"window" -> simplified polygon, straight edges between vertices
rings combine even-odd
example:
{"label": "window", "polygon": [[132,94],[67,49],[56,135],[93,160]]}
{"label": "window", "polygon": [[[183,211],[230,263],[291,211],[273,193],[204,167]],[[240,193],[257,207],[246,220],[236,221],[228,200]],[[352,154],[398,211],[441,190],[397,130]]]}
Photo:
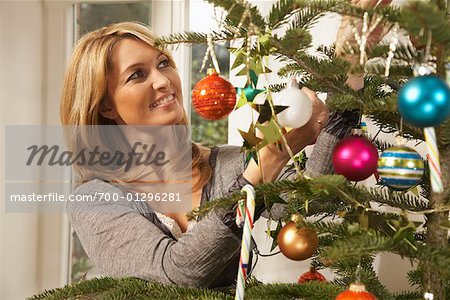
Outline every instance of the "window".
{"label": "window", "polygon": [[[191,102],[191,109],[192,139],[197,142],[204,142],[209,145],[227,144],[228,119],[217,121],[212,121],[204,119],[196,113]],[[221,11],[215,10],[212,5],[205,2],[196,0],[198,1],[191,1],[189,9],[190,14],[189,31],[206,32],[218,28],[217,20],[213,17],[220,18]],[[192,47],[191,86],[191,91],[196,83],[206,76],[206,70],[211,62],[210,58],[205,68],[202,73],[199,72],[206,50],[206,45],[193,45]],[[228,78],[229,74],[229,66],[230,56],[227,48],[229,44],[215,45],[215,51],[217,59],[219,63],[221,74],[224,78]]]}
{"label": "window", "polygon": [[[202,32],[217,28],[217,23],[214,19],[214,11],[211,5],[201,0],[190,0],[188,8],[184,1],[172,1],[168,0],[160,1],[119,1],[115,0],[110,2],[98,1],[83,2],[73,5],[74,29],[73,33],[75,41],[88,32],[112,23],[127,21],[135,21],[150,25],[157,35],[166,35],[172,32],[181,32],[187,30]],[[227,120],[217,121],[207,121],[198,116],[190,105],[190,94],[185,90],[185,102],[187,111],[191,107],[191,121],[193,129],[193,140],[205,142],[210,145],[227,143],[227,131],[228,124]],[[179,73],[182,81],[192,88],[199,80],[206,76],[206,68],[202,74],[199,71],[206,49],[205,45],[198,45],[191,48],[192,59],[180,49],[172,52],[177,63]],[[99,274],[86,255],[76,234],[72,230],[71,243],[71,267],[70,282],[76,282],[84,277],[91,278]],[[216,45],[216,55],[218,59],[221,71],[221,76],[228,78],[229,64],[229,53],[225,45]],[[189,28],[187,28],[187,19],[190,19]]]}
{"label": "window", "polygon": [[85,2],[83,3],[75,4],[76,36],[78,38],[91,31],[111,24],[126,21],[136,21],[150,25],[151,7],[151,2],[105,3],[91,3]]}
{"label": "window", "polygon": [[[91,31],[105,26],[114,23],[126,21],[135,21],[150,25],[151,23],[151,1],[130,2],[124,1],[114,3],[85,2],[74,4],[73,10],[75,23],[74,32],[75,41],[85,34]],[[72,231],[71,271],[70,278],[71,282],[77,282],[87,275],[91,277],[95,276],[97,272],[84,251],[78,238],[75,232]]]}
{"label": "window", "polygon": [[[191,101],[191,113],[192,135],[192,139],[197,142],[205,142],[205,145],[218,145],[227,143],[228,122],[227,118],[222,120],[214,121],[204,119],[196,113]],[[206,45],[196,45],[192,47],[192,65],[191,86],[191,90],[194,88],[195,84],[206,76],[206,70],[208,65],[202,73],[199,72],[206,49]],[[226,45],[215,45],[215,51],[221,72],[220,76],[228,78],[229,70],[229,53],[227,49],[228,44]]]}

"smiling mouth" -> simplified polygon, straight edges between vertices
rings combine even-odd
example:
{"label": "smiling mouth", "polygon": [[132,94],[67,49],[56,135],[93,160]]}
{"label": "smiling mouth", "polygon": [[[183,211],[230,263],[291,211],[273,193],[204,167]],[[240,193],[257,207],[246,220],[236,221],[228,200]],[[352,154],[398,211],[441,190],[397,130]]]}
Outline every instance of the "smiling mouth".
{"label": "smiling mouth", "polygon": [[154,109],[160,106],[170,102],[174,101],[175,98],[173,94],[171,94],[151,104],[150,107],[152,109]]}

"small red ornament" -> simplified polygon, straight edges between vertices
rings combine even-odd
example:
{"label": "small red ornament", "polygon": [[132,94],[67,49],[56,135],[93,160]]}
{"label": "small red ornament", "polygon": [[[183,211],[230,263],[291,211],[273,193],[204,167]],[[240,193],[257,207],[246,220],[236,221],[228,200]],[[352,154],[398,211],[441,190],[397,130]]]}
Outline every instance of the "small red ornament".
{"label": "small red ornament", "polygon": [[326,278],[313,267],[311,267],[310,270],[302,274],[298,279],[298,284],[301,284],[306,282],[315,281],[326,281]]}
{"label": "small red ornament", "polygon": [[377,171],[378,163],[378,152],[376,147],[367,139],[363,136],[359,135],[363,132],[357,128],[353,133],[353,134],[341,140],[336,146],[333,153],[333,166],[336,173],[345,176],[348,180],[355,181],[360,181],[368,178]]}
{"label": "small red ornament", "polygon": [[337,296],[335,300],[377,300],[377,298],[372,294],[368,292],[367,291],[364,284],[358,283],[352,283],[349,288],[349,289],[341,293]]}
{"label": "small red ornament", "polygon": [[224,119],[234,109],[236,102],[236,93],[235,89],[230,82],[220,77],[212,67],[207,72],[208,76],[199,81],[195,86],[192,92],[192,99],[193,105],[197,113],[204,118],[210,120],[217,120]]}

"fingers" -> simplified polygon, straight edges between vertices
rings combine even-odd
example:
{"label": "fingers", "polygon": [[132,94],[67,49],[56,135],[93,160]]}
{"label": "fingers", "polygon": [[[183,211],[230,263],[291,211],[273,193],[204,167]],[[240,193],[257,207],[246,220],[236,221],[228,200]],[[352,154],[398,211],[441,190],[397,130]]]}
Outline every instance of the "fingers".
{"label": "fingers", "polygon": [[312,90],[306,87],[303,87],[301,90],[309,97],[311,101],[315,102],[317,100],[321,102],[320,98],[319,100],[316,93]]}
{"label": "fingers", "polygon": [[391,4],[392,0],[352,0],[351,3],[356,6],[363,8],[366,8],[379,6],[383,6]]}
{"label": "fingers", "polygon": [[303,87],[301,90],[305,93],[312,102],[313,104],[313,114],[317,111],[318,111],[322,110],[325,105],[324,104],[317,96],[316,92],[306,87]]}
{"label": "fingers", "polygon": [[375,7],[379,5],[387,5],[391,3],[393,1],[391,0],[359,0],[361,1],[356,1],[355,5],[356,5],[359,7],[364,8]]}
{"label": "fingers", "polygon": [[317,94],[312,90],[306,87],[303,87],[302,90],[311,100],[313,104],[313,110],[312,114],[311,121],[310,123],[315,127],[322,127],[327,123],[329,114],[328,108],[326,106],[317,96]]}
{"label": "fingers", "polygon": [[392,0],[381,0],[380,4],[378,5],[390,5],[392,2]]}

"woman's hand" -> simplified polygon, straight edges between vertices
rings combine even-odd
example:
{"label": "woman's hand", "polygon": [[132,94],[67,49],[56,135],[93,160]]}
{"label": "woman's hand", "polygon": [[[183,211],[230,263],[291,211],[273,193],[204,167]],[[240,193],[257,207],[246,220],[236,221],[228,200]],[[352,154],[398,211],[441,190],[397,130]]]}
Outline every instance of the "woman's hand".
{"label": "woman's hand", "polygon": [[[328,122],[329,112],[325,105],[317,96],[315,92],[305,87],[301,90],[305,92],[312,102],[313,106],[312,115],[309,121],[304,126],[292,130],[285,134],[285,138],[294,154],[298,153],[307,146],[314,144],[324,125]],[[289,153],[284,145],[282,151],[279,150],[278,146],[274,144],[270,144],[259,150],[259,167],[252,159],[243,174],[246,179],[255,185],[264,182],[269,182],[275,180],[278,176],[282,169],[290,159]]]}
{"label": "woman's hand", "polygon": [[[293,153],[295,154],[301,151],[305,146],[311,145],[315,143],[318,137],[324,126],[328,121],[329,115],[329,111],[325,104],[318,98],[315,92],[306,87],[303,87],[302,90],[310,99],[313,105],[312,115],[309,121],[303,126],[299,128],[289,131],[285,136],[287,141],[290,146]],[[288,160],[291,157],[287,157]]]}

